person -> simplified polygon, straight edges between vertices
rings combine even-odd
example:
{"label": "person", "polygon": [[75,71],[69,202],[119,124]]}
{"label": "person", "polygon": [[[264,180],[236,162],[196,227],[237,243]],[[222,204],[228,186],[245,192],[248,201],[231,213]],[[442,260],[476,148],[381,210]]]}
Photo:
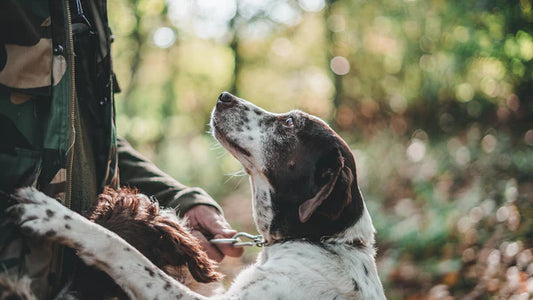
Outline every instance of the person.
{"label": "person", "polygon": [[[7,0],[0,2],[0,129],[0,190],[6,194],[12,193],[18,187],[32,185],[79,213],[90,210],[99,193],[107,186],[116,188],[122,185],[136,187],[140,192],[156,198],[163,206],[175,208],[181,216],[187,216],[190,224],[210,257],[219,261],[226,255],[241,256],[242,249],[229,246],[216,246],[208,242],[209,237],[231,237],[235,232],[223,217],[221,207],[203,190],[185,186],[160,170],[151,162],[133,149],[128,142],[116,136],[114,117],[114,93],[120,91],[112,70],[110,46],[112,38],[108,23],[105,1],[63,0],[34,1]],[[0,269],[16,276],[27,275],[32,281],[32,290],[39,299],[50,299],[59,291],[76,268],[74,252],[54,244],[25,238],[3,213],[8,202],[5,196],[0,202]]]}

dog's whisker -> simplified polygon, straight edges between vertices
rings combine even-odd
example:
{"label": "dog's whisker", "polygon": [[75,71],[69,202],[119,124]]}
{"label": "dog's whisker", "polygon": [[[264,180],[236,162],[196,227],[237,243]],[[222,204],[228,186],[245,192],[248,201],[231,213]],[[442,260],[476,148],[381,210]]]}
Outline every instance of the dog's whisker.
{"label": "dog's whisker", "polygon": [[228,153],[224,151],[224,152],[219,153],[216,157],[218,159],[222,159],[224,157],[228,156]]}
{"label": "dog's whisker", "polygon": [[231,180],[236,177],[240,177],[240,178],[237,182],[237,183],[235,187],[238,185],[240,185],[240,181],[241,181],[243,177],[247,175],[243,168],[233,173],[225,174],[225,175],[229,177],[224,181],[224,184],[226,184]]}
{"label": "dog's whisker", "polygon": [[226,176],[239,177],[246,176],[247,174],[244,169],[241,169],[233,173],[229,173],[225,174]]}
{"label": "dog's whisker", "polygon": [[225,152],[226,152],[223,148],[223,146],[217,143],[213,144],[210,147],[210,149],[211,151],[216,150],[222,149],[224,153]]}
{"label": "dog's whisker", "polygon": [[229,177],[225,180],[223,184],[225,185],[234,177],[229,176],[231,177]]}
{"label": "dog's whisker", "polygon": [[223,149],[223,147],[220,143],[216,141],[212,141],[210,145],[210,150]]}
{"label": "dog's whisker", "polygon": [[240,176],[240,178],[236,181],[234,185],[234,189],[235,189],[241,185],[244,178],[244,176]]}

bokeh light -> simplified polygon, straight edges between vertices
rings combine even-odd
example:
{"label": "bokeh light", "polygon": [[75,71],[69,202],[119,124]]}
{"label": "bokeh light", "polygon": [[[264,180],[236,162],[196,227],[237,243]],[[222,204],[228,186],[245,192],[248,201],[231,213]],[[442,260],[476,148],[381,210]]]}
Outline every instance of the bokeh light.
{"label": "bokeh light", "polygon": [[322,10],[325,6],[325,0],[298,0],[298,2],[300,6],[304,11],[311,12],[318,12]]}
{"label": "bokeh light", "polygon": [[345,75],[349,73],[350,69],[350,64],[348,60],[344,57],[340,56],[336,56],[331,59],[330,63],[330,67],[333,72],[338,75]]}
{"label": "bokeh light", "polygon": [[156,46],[160,48],[168,48],[172,46],[176,40],[176,36],[174,30],[168,27],[161,27],[157,29],[156,29],[154,33],[153,34],[153,41]]}
{"label": "bokeh light", "polygon": [[426,150],[425,144],[420,140],[418,139],[413,139],[413,140],[407,149],[407,155],[410,160],[414,162],[418,162],[422,160],[424,157]]}

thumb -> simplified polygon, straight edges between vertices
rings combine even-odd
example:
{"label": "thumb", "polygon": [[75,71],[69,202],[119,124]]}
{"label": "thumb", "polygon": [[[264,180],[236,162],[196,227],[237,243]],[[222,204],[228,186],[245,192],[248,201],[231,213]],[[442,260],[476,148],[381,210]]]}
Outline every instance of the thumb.
{"label": "thumb", "polygon": [[237,234],[237,231],[233,229],[224,229],[219,233],[215,235],[219,235],[222,238],[230,238]]}
{"label": "thumb", "polygon": [[[235,247],[229,244],[216,244],[215,246],[217,247],[219,251],[223,253],[225,255],[232,257],[239,257],[243,254],[244,250],[244,248],[240,247]],[[229,234],[229,231],[227,235],[221,234],[219,234],[215,235],[215,238],[228,238],[232,237],[235,233],[237,233],[234,229],[233,231],[234,233]]]}

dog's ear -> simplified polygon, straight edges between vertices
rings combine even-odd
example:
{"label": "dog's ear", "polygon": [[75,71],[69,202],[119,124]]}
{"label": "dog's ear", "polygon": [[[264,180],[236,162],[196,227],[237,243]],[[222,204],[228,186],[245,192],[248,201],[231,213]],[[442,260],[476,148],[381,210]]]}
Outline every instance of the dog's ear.
{"label": "dog's ear", "polygon": [[306,223],[313,214],[321,214],[332,220],[336,220],[341,214],[343,210],[352,200],[352,185],[355,177],[349,167],[345,165],[345,159],[338,148],[328,152],[319,159],[317,163],[315,175],[315,183],[321,188],[315,196],[303,202],[299,207],[299,214],[300,222]]}
{"label": "dog's ear", "polygon": [[178,226],[173,222],[166,220],[162,220],[155,225],[160,232],[163,240],[170,243],[170,253],[166,253],[174,256],[178,256],[180,261],[184,261],[195,280],[199,282],[206,283],[212,282],[221,279],[221,274],[215,271],[216,263],[209,258],[206,252],[202,250],[199,240],[181,226]]}
{"label": "dog's ear", "polygon": [[199,282],[207,283],[220,280],[223,276],[221,274],[215,271],[216,266],[215,262],[210,259],[207,255],[207,253],[200,248],[194,249],[189,248],[187,245],[184,245],[187,264],[189,270],[194,278]]}

